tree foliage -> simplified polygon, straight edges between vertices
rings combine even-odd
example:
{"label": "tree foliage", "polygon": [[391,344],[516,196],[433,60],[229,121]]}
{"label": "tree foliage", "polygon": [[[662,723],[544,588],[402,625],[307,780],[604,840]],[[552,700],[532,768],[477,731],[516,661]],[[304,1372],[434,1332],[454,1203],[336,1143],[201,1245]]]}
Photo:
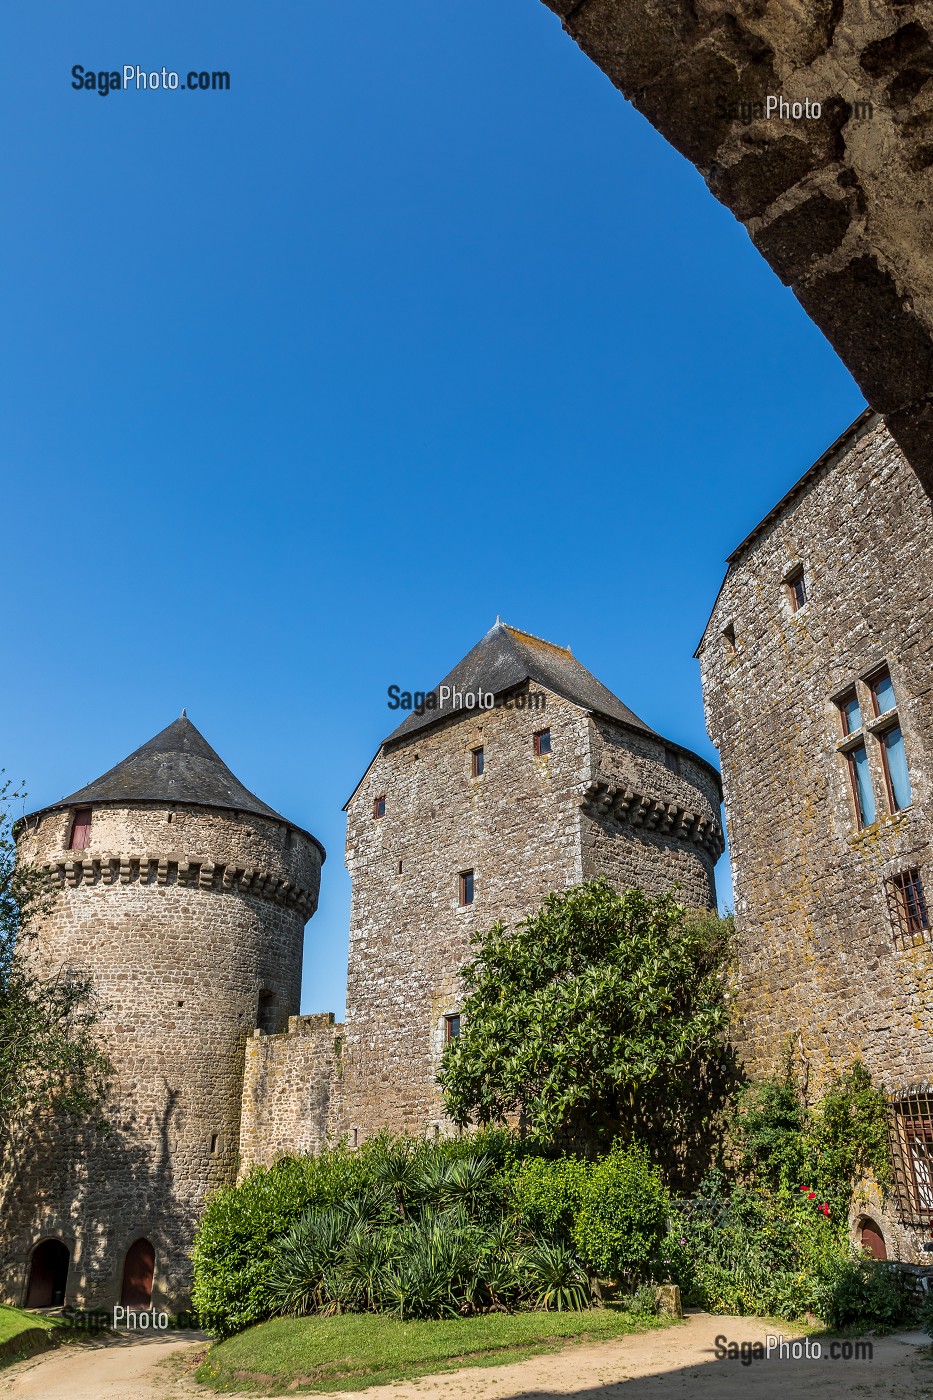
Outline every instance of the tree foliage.
{"label": "tree foliage", "polygon": [[604,879],[548,896],[537,913],[510,929],[500,922],[474,939],[475,955],[464,971],[463,1033],[446,1047],[439,1076],[449,1114],[458,1125],[503,1123],[517,1118],[528,1139],[594,1152],[619,1136],[649,1141],[655,1156],[685,1157],[709,1128],[734,1078],[734,1060],[727,1045],[728,995],[725,976],[731,925],[712,914],[688,912],[672,894],[651,898],[632,888],[620,894]]}
{"label": "tree foliage", "polygon": [[36,871],[17,860],[9,805],[21,795],[7,783],[0,788],[0,1216],[24,1161],[32,1159],[44,1135],[58,1133],[65,1118],[85,1120],[97,1113],[104,1097],[110,1066],[94,1035],[100,1012],[90,979],[66,967],[50,969],[39,964],[37,941],[42,918],[50,911],[51,899]]}

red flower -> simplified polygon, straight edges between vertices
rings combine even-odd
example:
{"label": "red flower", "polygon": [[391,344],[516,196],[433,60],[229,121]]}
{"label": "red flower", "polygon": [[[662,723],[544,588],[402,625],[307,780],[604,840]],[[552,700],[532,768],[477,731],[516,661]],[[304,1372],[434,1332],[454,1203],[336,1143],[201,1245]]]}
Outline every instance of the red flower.
{"label": "red flower", "polygon": [[806,1186],[801,1185],[799,1189],[800,1189],[800,1191],[804,1193],[808,1193],[810,1189]]}
{"label": "red flower", "polygon": [[830,1213],[830,1208],[828,1204],[824,1202],[818,1209],[824,1214],[824,1216],[828,1217]]}
{"label": "red flower", "polygon": [[816,1196],[816,1192],[808,1189],[807,1195],[809,1200],[814,1200]]}

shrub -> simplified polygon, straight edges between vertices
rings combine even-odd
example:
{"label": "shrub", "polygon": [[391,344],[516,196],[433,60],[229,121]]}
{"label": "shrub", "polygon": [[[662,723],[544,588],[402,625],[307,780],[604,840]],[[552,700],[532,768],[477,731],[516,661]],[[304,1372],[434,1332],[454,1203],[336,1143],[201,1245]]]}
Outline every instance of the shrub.
{"label": "shrub", "polygon": [[[315,1157],[285,1158],[269,1168],[254,1168],[236,1185],[222,1188],[210,1195],[197,1232],[193,1251],[194,1273],[193,1303],[205,1326],[222,1338],[262,1320],[282,1305],[282,1295],[270,1292],[270,1278],[282,1243],[304,1215],[330,1207],[345,1207],[348,1212],[346,1230],[349,1237],[355,1223],[385,1218],[387,1212],[401,1212],[431,1189],[429,1179],[433,1171],[447,1201],[466,1200],[479,1219],[495,1220],[501,1213],[505,1190],[501,1176],[514,1151],[512,1138],[505,1132],[493,1131],[468,1139],[427,1143],[416,1139],[376,1137],[354,1152],[338,1146]],[[331,1306],[344,1306],[334,1295]]]}
{"label": "shrub", "polygon": [[715,1313],[773,1315],[793,1319],[811,1312],[825,1318],[832,1289],[854,1255],[843,1225],[824,1213],[806,1192],[759,1192],[740,1186],[728,1191],[721,1177],[706,1182],[704,1197],[681,1205],[672,1212],[670,1233],[664,1247],[664,1260],[687,1301]]}
{"label": "shrub", "polygon": [[509,1202],[526,1226],[535,1233],[571,1239],[576,1218],[582,1208],[592,1168],[591,1164],[571,1155],[553,1160],[534,1158],[522,1160],[508,1179]]}
{"label": "shrub", "polygon": [[848,1259],[828,1288],[822,1317],[834,1330],[853,1329],[886,1332],[914,1319],[915,1307],[906,1289],[902,1276],[887,1264],[864,1257]]}
{"label": "shrub", "polygon": [[580,1310],[590,1305],[591,1289],[589,1279],[572,1249],[565,1242],[541,1240],[525,1250],[520,1259],[525,1284],[530,1291],[536,1306],[543,1309],[561,1311]]}
{"label": "shrub", "polygon": [[583,1203],[574,1224],[573,1237],[583,1262],[603,1277],[633,1280],[648,1279],[656,1269],[660,1246],[667,1228],[668,1196],[660,1175],[641,1148],[617,1146],[594,1166],[588,1177]]}

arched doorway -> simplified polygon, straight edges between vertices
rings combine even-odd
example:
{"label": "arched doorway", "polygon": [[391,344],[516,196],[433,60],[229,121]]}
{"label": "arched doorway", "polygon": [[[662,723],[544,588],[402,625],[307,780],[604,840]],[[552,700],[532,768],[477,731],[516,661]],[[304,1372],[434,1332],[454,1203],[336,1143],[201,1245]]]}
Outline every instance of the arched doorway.
{"label": "arched doorway", "polygon": [[148,1239],[140,1238],[129,1247],[125,1260],[121,1296],[121,1304],[126,1307],[146,1309],[150,1307],[153,1283],[155,1255],[154,1247]]}
{"label": "arched doorway", "polygon": [[863,1217],[859,1222],[859,1241],[863,1250],[876,1260],[887,1260],[887,1255],[886,1243],[879,1227],[871,1218]]}
{"label": "arched doorway", "polygon": [[70,1257],[69,1249],[60,1240],[46,1239],[37,1244],[31,1257],[25,1304],[26,1308],[43,1308],[61,1306],[64,1302]]}

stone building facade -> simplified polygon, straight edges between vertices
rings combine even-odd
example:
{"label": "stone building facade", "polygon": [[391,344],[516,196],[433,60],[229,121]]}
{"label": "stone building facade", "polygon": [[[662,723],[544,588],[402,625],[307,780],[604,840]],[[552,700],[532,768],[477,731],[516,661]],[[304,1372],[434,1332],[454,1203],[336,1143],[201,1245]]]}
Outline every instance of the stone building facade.
{"label": "stone building facade", "polygon": [[245,1045],[257,1024],[272,1032],[284,1027],[299,1007],[303,930],[317,903],[323,848],[312,836],[278,815],[242,786],[185,716],[86,789],[21,821],[17,831],[19,858],[44,872],[55,898],[31,952],[45,974],[71,968],[91,975],[104,1010],[100,1036],[116,1073],[106,1113],[111,1131],[48,1143],[33,1165],[25,1163],[2,1223],[2,1296],[13,1304],[59,1301],[95,1307],[150,1297],[156,1306],[179,1307],[190,1291],[189,1249],[206,1192],[234,1178],[238,1158]]}
{"label": "stone building facade", "polygon": [[344,1138],[354,1145],[381,1128],[431,1134],[448,1130],[435,1077],[446,1036],[459,1031],[462,968],[476,930],[531,914],[547,894],[599,875],[657,893],[677,885],[686,904],[708,908],[715,904],[714,865],[723,848],[718,773],[702,759],[651,730],[569,653],[498,622],[445,681],[383,744],[348,804],[347,860],[353,883],[346,1028],[329,1014],[298,1016],[303,928],[316,906],[323,850],[315,840],[247,792],[185,716],[88,788],[25,819],[18,827],[18,856],[44,873],[55,897],[32,952],[44,970],[72,968],[91,975],[104,1009],[102,1039],[116,1072],[107,1114],[112,1131],[48,1143],[40,1161],[23,1165],[14,1199],[0,1226],[0,1290],[9,1302],[182,1307],[190,1290],[190,1246],[206,1193],[251,1167]]}
{"label": "stone building facade", "polygon": [[500,919],[509,924],[533,912],[546,894],[603,874],[619,886],[659,892],[678,882],[685,903],[706,908],[715,904],[713,867],[722,849],[719,776],[704,760],[653,732],[565,649],[498,623],[402,724],[385,740],[347,805],[347,864],[353,881],[344,1074],[345,1124],[353,1142],[376,1129],[448,1132],[436,1076],[446,1036],[456,1031],[462,996],[460,972],[469,955],[471,935]]}
{"label": "stone building facade", "polygon": [[709,731],[722,765],[740,947],[739,999],[743,1054],[753,1072],[773,1071],[790,1044],[817,1094],[829,1075],[860,1058],[890,1095],[898,1184],[881,1231],[903,1256],[919,1255],[923,1223],[933,1216],[933,946],[929,911],[933,890],[933,523],[930,501],[879,416],[866,411],[731,554],[727,574],[698,650]]}

